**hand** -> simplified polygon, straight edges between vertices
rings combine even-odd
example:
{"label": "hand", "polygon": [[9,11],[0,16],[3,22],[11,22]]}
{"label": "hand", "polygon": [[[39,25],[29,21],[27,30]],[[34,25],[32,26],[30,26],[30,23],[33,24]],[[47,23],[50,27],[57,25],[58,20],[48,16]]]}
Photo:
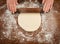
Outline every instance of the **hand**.
{"label": "hand", "polygon": [[52,7],[54,2],[54,0],[43,0],[42,2],[43,6],[43,10],[44,12],[48,12]]}
{"label": "hand", "polygon": [[16,5],[18,4],[17,1],[18,0],[7,0],[7,7],[12,13],[16,12]]}

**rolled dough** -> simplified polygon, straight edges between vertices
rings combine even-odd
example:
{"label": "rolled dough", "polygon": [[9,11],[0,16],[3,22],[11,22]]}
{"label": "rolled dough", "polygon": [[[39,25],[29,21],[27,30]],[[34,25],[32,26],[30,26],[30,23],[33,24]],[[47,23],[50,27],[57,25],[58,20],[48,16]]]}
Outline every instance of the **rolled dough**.
{"label": "rolled dough", "polygon": [[28,32],[32,31],[35,31],[40,27],[41,23],[41,18],[40,13],[20,13],[18,17],[18,22],[19,26],[23,28],[25,31],[30,31]]}

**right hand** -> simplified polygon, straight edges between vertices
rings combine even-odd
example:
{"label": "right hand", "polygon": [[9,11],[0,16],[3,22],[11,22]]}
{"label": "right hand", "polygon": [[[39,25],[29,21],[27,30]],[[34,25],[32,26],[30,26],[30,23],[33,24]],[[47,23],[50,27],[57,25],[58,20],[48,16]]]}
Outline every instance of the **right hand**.
{"label": "right hand", "polygon": [[43,10],[45,13],[52,9],[54,1],[55,0],[43,0],[42,3],[43,5],[44,3]]}
{"label": "right hand", "polygon": [[18,4],[17,1],[18,0],[7,0],[7,7],[12,13],[16,12],[16,5]]}

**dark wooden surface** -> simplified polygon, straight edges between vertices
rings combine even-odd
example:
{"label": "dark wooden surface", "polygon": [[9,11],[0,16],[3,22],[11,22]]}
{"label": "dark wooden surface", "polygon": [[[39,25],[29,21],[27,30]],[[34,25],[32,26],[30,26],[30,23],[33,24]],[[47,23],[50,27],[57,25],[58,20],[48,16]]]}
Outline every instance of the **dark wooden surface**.
{"label": "dark wooden surface", "polygon": [[[54,7],[55,10],[59,11],[53,15],[55,15],[55,17],[57,21],[57,24],[58,24],[58,28],[57,28],[54,36],[55,37],[55,41],[54,44],[59,44],[60,41],[60,0],[55,0]],[[19,41],[16,42],[16,40],[14,41],[13,40],[8,40],[8,39],[0,40],[0,44],[19,44]],[[0,16],[2,16],[2,14],[5,12],[5,9],[0,9]],[[38,42],[28,42],[26,44],[40,44]],[[2,1],[0,1],[1,4],[0,4],[1,7],[3,5],[6,3],[5,0]],[[4,28],[2,27],[3,22],[0,21],[0,29]],[[1,34],[0,34],[0,37],[1,37]],[[44,42],[43,44],[45,44]],[[4,1],[4,2],[3,1]],[[0,32],[1,33],[1,32]],[[21,43],[22,44],[22,43]],[[23,44],[24,44],[24,43]]]}
{"label": "dark wooden surface", "polygon": [[54,9],[58,11],[59,12],[55,14],[57,20],[58,26],[58,28],[57,28],[55,36],[56,44],[59,44],[60,40],[60,5],[59,7],[60,3],[60,0],[55,0],[54,7]]}
{"label": "dark wooden surface", "polygon": [[0,6],[4,5],[6,2],[6,0],[0,0]]}

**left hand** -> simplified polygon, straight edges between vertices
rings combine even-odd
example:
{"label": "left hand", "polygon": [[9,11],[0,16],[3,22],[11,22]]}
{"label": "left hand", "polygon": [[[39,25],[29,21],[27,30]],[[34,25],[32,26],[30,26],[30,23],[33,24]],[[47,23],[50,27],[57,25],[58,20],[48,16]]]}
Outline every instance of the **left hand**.
{"label": "left hand", "polygon": [[54,2],[54,0],[43,0],[42,2],[43,6],[43,10],[45,13],[49,11],[52,7]]}

